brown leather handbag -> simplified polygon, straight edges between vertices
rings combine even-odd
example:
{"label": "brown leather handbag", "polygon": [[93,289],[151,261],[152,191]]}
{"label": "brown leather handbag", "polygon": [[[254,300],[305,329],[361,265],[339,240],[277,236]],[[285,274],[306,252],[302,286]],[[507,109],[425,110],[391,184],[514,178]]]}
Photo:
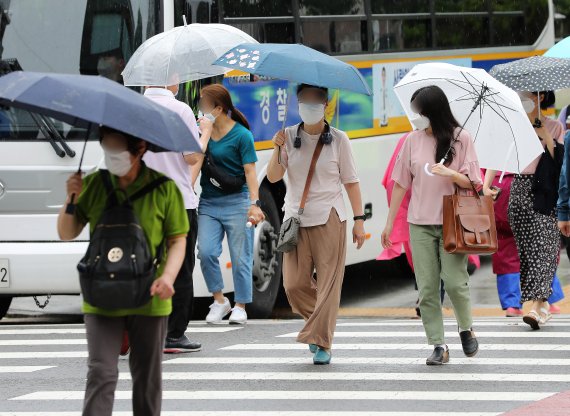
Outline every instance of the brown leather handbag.
{"label": "brown leather handbag", "polygon": [[492,198],[488,196],[479,196],[472,181],[473,195],[461,195],[458,187],[453,195],[447,195],[443,197],[443,241],[445,252],[459,254],[491,254],[497,251],[498,245],[493,202]]}

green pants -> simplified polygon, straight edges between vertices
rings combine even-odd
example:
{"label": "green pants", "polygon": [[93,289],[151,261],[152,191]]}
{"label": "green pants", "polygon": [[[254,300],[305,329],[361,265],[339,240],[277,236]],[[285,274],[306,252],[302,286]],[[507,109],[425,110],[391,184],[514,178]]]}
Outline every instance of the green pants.
{"label": "green pants", "polygon": [[440,285],[443,280],[446,291],[452,303],[459,328],[465,330],[472,327],[472,319],[468,272],[467,271],[467,255],[446,253],[443,248],[442,231],[442,225],[418,225],[410,224],[410,237],[414,269],[419,292],[419,306],[424,328],[430,345],[444,344],[444,331],[442,307],[440,297]]}

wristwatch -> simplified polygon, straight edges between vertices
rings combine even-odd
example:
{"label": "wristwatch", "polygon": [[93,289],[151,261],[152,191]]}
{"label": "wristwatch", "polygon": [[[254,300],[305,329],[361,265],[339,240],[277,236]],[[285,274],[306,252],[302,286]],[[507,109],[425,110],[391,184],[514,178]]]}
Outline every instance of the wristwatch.
{"label": "wristwatch", "polygon": [[354,216],[353,220],[355,221],[359,220],[366,221],[366,215],[361,215],[359,216]]}
{"label": "wristwatch", "polygon": [[251,203],[252,207],[254,205],[260,208],[261,208],[261,202],[258,198],[258,200],[252,200]]}

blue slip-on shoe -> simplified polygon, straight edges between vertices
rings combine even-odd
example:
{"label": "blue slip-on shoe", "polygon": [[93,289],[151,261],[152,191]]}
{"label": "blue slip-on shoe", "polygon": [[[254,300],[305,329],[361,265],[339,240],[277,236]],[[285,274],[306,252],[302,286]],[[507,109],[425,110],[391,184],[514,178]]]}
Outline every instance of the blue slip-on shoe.
{"label": "blue slip-on shoe", "polygon": [[316,365],[325,365],[330,364],[332,356],[331,353],[328,352],[320,348],[319,348],[315,354],[313,358],[313,363]]}
{"label": "blue slip-on shoe", "polygon": [[315,344],[309,344],[309,349],[312,354],[315,354],[317,352],[318,348],[319,347]]}

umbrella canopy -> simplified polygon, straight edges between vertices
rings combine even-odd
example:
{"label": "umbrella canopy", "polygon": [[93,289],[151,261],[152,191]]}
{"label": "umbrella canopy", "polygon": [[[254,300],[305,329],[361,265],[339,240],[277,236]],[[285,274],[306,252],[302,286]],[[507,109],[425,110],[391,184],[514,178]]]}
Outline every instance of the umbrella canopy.
{"label": "umbrella canopy", "polygon": [[0,103],[34,112],[61,120],[69,124],[81,127],[88,127],[93,124],[104,125],[142,139],[150,143],[151,150],[156,151],[166,150],[202,152],[197,140],[178,114],[111,80],[98,76],[93,76],[62,74],[51,74],[19,71],[0,77]]}
{"label": "umbrella canopy", "polygon": [[213,64],[239,70],[249,73],[328,88],[336,88],[368,95],[372,94],[366,81],[355,67],[337,59],[300,44],[257,44],[245,43],[229,50],[213,63]]}
{"label": "umbrella canopy", "polygon": [[530,92],[562,89],[570,87],[570,60],[540,56],[533,57],[517,60],[504,64],[496,65],[491,69],[490,74],[502,83],[514,90],[519,91],[526,91]]}
{"label": "umbrella canopy", "polygon": [[518,173],[524,170],[543,150],[539,140],[523,108],[518,94],[493,78],[485,71],[481,69],[466,68],[444,63],[428,63],[417,65],[393,88],[408,117],[412,118],[415,114],[411,107],[410,101],[414,92],[422,87],[433,85],[440,87],[445,93],[456,119],[472,135],[481,167],[495,170]]}
{"label": "umbrella canopy", "polygon": [[258,43],[255,39],[235,27],[223,24],[197,24],[184,25],[156,35],[147,40],[138,48],[130,59],[122,73],[125,85],[130,86],[167,86],[224,74],[230,70],[227,68],[210,64],[229,49],[234,47],[241,43]]}
{"label": "umbrella canopy", "polygon": [[560,41],[550,48],[544,55],[545,57],[556,58],[562,58],[566,59],[570,58],[570,37],[566,37],[566,38]]}

